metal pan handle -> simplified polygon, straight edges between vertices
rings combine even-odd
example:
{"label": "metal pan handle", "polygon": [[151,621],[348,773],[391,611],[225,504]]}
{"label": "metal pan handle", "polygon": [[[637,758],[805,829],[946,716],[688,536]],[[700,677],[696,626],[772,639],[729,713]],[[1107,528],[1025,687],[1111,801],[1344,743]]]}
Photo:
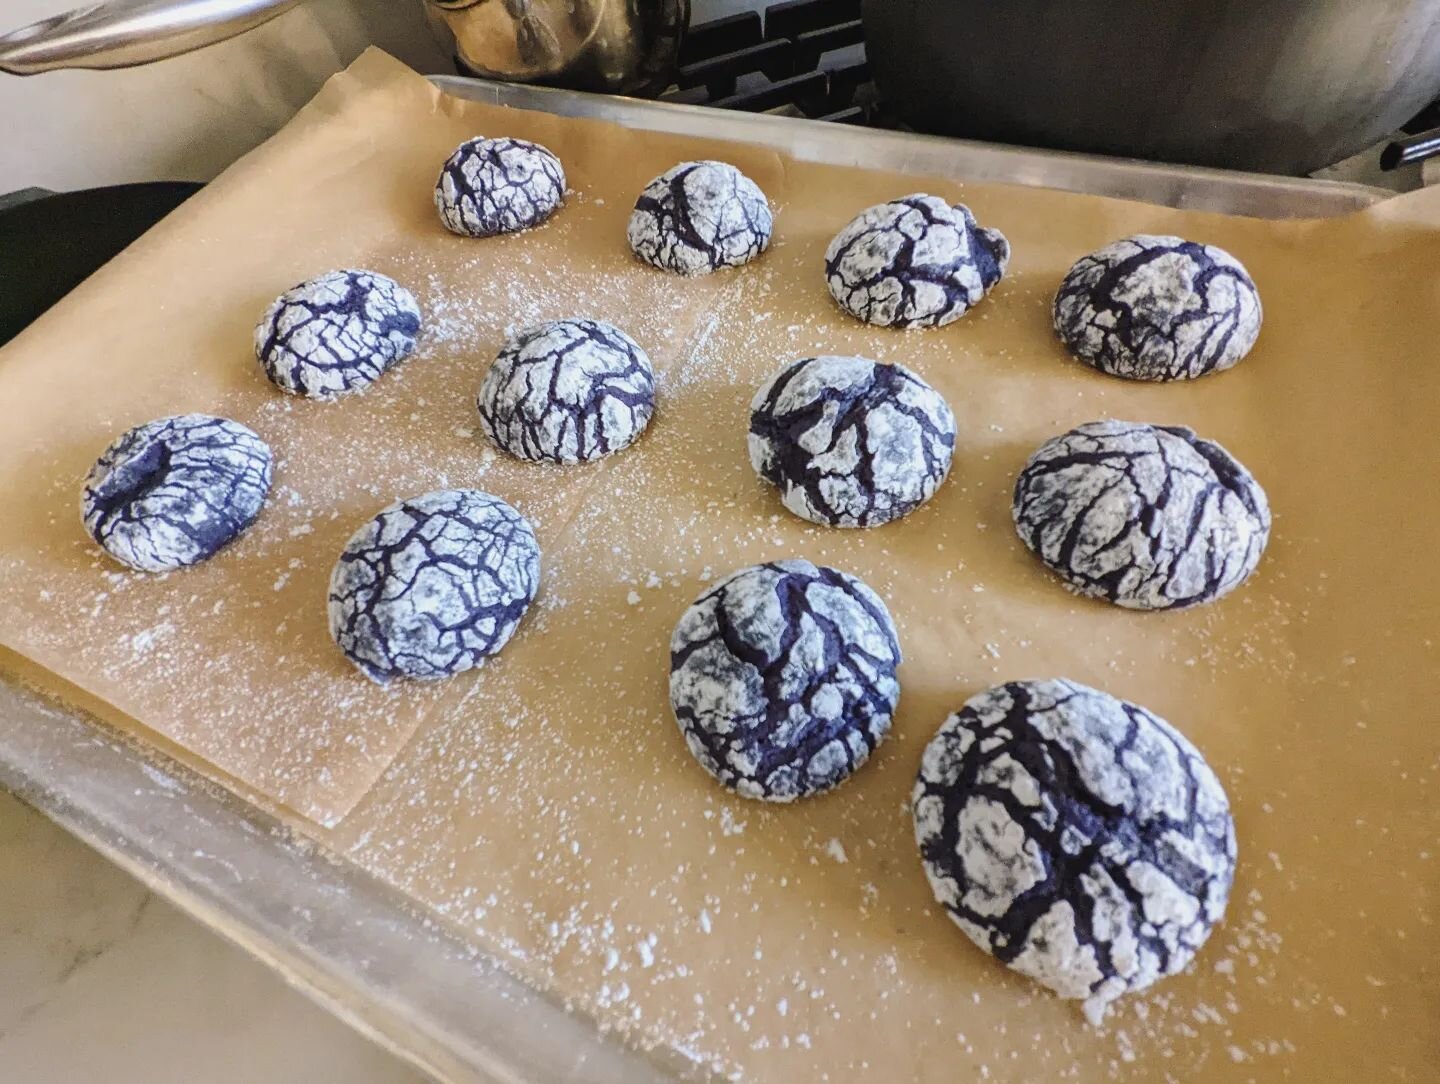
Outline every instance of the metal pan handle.
{"label": "metal pan handle", "polygon": [[1391,171],[1402,165],[1425,161],[1440,155],[1440,127],[1409,135],[1403,139],[1389,143],[1382,152],[1380,162],[1382,170]]}
{"label": "metal pan handle", "polygon": [[0,37],[0,70],[22,75],[67,68],[111,69],[139,65],[184,53],[228,39],[261,24],[303,0],[108,0],[33,24]]}

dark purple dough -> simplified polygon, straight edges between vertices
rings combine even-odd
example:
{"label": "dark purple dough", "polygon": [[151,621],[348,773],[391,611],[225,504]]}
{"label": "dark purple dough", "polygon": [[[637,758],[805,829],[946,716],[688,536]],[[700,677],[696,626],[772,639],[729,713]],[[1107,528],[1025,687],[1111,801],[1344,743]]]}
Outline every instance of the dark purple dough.
{"label": "dark purple dough", "polygon": [[627,228],[627,238],[636,257],[658,268],[686,275],[699,275],[747,263],[762,254],[770,243],[774,221],[766,196],[752,180],[730,164],[717,161],[683,162],[651,181],[638,198]]}
{"label": "dark purple dough", "polygon": [[1092,1018],[1101,1017],[1109,1001],[1184,969],[1225,912],[1236,864],[1236,839],[1226,792],[1200,752],[1178,731],[1142,707],[1072,681],[1013,681],[978,694],[947,719],[925,750],[911,800],[917,841],[931,887],[956,924],[985,952],[1067,998],[1085,999]]}
{"label": "dark purple dough", "polygon": [[381,684],[397,677],[440,678],[470,669],[501,650],[513,634],[538,590],[540,553],[532,527],[513,507],[496,497],[476,490],[442,490],[392,504],[359,530],[347,544],[333,571],[329,595],[329,621],[332,637],[357,667]]}
{"label": "dark purple dough", "polygon": [[528,230],[546,221],[563,202],[567,182],[560,160],[548,149],[531,141],[507,138],[476,138],[463,143],[444,164],[435,189],[435,203],[442,222],[452,232],[466,236],[483,237]]}
{"label": "dark purple dough", "polygon": [[924,194],[916,194],[865,209],[830,242],[825,258],[827,285],[836,302],[849,313],[872,325],[903,328],[942,326],[957,320],[982,300],[1003,277],[1010,257],[1010,244],[999,231],[979,226],[967,207]]}
{"label": "dark purple dough", "polygon": [[1256,570],[1269,538],[1271,517],[1265,492],[1253,475],[1223,447],[1179,426],[1157,426],[1113,420],[1082,425],[1047,442],[1033,454],[1017,479],[1011,509],[1018,534],[1033,553],[1081,593],[1133,609],[1156,610],[1188,607],[1212,601],[1234,589]]}
{"label": "dark purple dough", "polygon": [[900,692],[895,672],[902,658],[893,622],[881,599],[856,577],[802,560],[785,560],[742,569],[716,584],[692,605],[679,621],[671,640],[670,696],[673,710],[692,755],[720,783],[746,797],[785,803],[838,785],[864,763],[889,730]]}
{"label": "dark purple dough", "polygon": [[167,417],[130,429],[105,450],[90,472],[82,492],[82,515],[87,532],[113,557],[136,570],[162,572],[195,564],[215,554],[254,522],[268,494],[272,476],[272,451],[251,429],[227,419],[201,414]]}
{"label": "dark purple dough", "polygon": [[1102,372],[1130,379],[1160,381],[1190,379],[1231,368],[1247,355],[1258,338],[1264,314],[1256,287],[1243,265],[1223,249],[1170,236],[1137,235],[1111,244],[1079,260],[1064,278],[1054,303],[1054,330],[1074,356]]}
{"label": "dark purple dough", "polygon": [[415,348],[421,322],[421,312],[413,294],[393,280],[375,272],[348,269],[330,272],[292,288],[272,303],[257,326],[254,337],[256,355],[270,380],[288,393],[325,401],[366,388],[391,366],[409,356]]}
{"label": "dark purple dough", "polygon": [[499,447],[522,459],[563,463],[588,462],[625,449],[643,433],[653,413],[655,398],[654,374],[650,360],[641,347],[623,331],[611,324],[589,319],[568,319],[548,322],[521,330],[508,340],[486,374],[476,401],[484,431]]}
{"label": "dark purple dough", "polygon": [[759,389],[752,402],[748,444],[752,465],[760,476],[778,488],[784,505],[795,514],[824,526],[872,528],[908,514],[932,496],[949,473],[956,437],[956,421],[944,398],[916,374],[898,365],[883,365],[862,357],[824,356],[793,361]]}

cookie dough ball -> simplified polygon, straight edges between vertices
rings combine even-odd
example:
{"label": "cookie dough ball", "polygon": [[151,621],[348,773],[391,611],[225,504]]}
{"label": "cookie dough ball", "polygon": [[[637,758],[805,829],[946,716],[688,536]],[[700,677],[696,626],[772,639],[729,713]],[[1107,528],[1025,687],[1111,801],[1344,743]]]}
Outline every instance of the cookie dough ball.
{"label": "cookie dough ball", "polygon": [[435,203],[442,223],[453,233],[476,238],[523,231],[540,225],[554,213],[563,202],[567,180],[561,162],[550,150],[534,142],[508,138],[476,138],[461,144],[444,165],[435,188]]}
{"label": "cookie dough ball", "polygon": [[1107,420],[1083,425],[1047,442],[1030,458],[1016,482],[1012,510],[1019,537],[1041,560],[1082,594],[1105,599],[1130,609],[1159,610],[1191,606],[1217,599],[1237,587],[1256,569],[1269,537],[1271,518],[1266,495],[1257,480],[1220,445],[1201,439],[1188,429]]}
{"label": "cookie dough ball", "polygon": [[1237,862],[1234,828],[1225,790],[1198,750],[1170,725],[1143,708],[1072,681],[1017,681],[983,691],[948,718],[926,749],[912,799],[916,838],[931,887],[956,924],[984,951],[1065,998],[1085,999],[1087,1014],[1098,1023],[1109,1001],[1184,969],[1224,914]]}
{"label": "cookie dough ball", "polygon": [[1249,353],[1260,333],[1263,311],[1255,284],[1241,263],[1221,248],[1169,236],[1138,235],[1107,246],[1076,262],[1063,281],[1054,304],[1054,326],[1059,337],[1074,356],[1106,374],[1139,380],[1162,381],[1189,379],[1231,368]]}
{"label": "cookie dough ball", "polygon": [[787,560],[750,567],[730,575],[700,597],[684,614],[671,637],[671,705],[691,753],[716,780],[744,797],[783,803],[831,789],[860,767],[888,732],[900,693],[895,673],[902,658],[893,622],[881,599],[856,577],[801,560]]}
{"label": "cookie dough ball", "polygon": [[683,162],[650,182],[637,201],[626,231],[631,248],[639,259],[658,268],[686,275],[698,275],[748,263],[766,250],[772,236],[773,218],[767,199],[757,185],[733,166],[719,161]]}
{"label": "cookie dough ball", "polygon": [[786,509],[814,523],[838,527],[872,527],[908,514],[931,497],[949,472],[956,436],[956,421],[945,399],[917,375],[898,365],[885,365],[857,357],[824,356],[791,362],[759,390],[753,401],[748,442],[751,462],[759,476],[777,487]]}
{"label": "cookie dough ball", "polygon": [[587,319],[551,321],[521,331],[509,339],[484,377],[478,396],[478,406],[484,432],[502,449],[525,460],[570,463],[595,460],[629,446],[643,433],[653,413],[655,394],[653,369],[646,353],[626,333],[608,323]]}
{"label": "cookie dough ball", "polygon": [[1010,244],[999,231],[978,226],[969,209],[922,193],[867,208],[831,241],[825,256],[827,281],[831,294],[843,309],[865,322],[879,326],[905,328],[942,326],[957,320],[983,299],[1004,275],[1010,256]]}
{"label": "cookie dough ball", "polygon": [[285,392],[326,401],[366,388],[391,366],[413,353],[421,324],[421,310],[410,291],[384,275],[364,270],[337,270],[300,284],[277,298],[263,315],[254,336],[256,354],[270,380]]}
{"label": "cookie dough ball", "polygon": [[84,526],[92,538],[118,561],[138,571],[163,572],[193,565],[215,554],[253,524],[269,492],[272,478],[272,452],[253,430],[229,419],[200,414],[161,418],[129,430],[108,447],[93,466],[84,484],[81,503]]}
{"label": "cookie dough ball", "polygon": [[540,551],[532,527],[513,507],[496,497],[474,490],[441,490],[390,505],[351,537],[334,568],[329,589],[328,623],[335,642],[364,674],[382,684],[396,677],[441,678],[468,670],[500,651],[510,639],[537,592],[540,572]]}

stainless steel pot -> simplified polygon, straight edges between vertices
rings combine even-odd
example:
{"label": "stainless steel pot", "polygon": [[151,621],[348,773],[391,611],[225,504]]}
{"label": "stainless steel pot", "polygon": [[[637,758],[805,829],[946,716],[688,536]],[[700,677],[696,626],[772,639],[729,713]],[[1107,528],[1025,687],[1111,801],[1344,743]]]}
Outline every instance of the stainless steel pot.
{"label": "stainless steel pot", "polygon": [[869,54],[878,86],[892,108],[921,131],[1266,172],[1305,173],[1358,152],[1394,130],[1440,93],[1440,0],[864,0],[863,11]]}
{"label": "stainless steel pot", "polygon": [[[688,19],[690,0],[424,0],[428,13],[453,36],[458,61],[476,75],[516,82],[535,82],[615,93],[648,94],[664,89],[672,75]],[[304,0],[111,0],[34,24],[0,38],[0,70],[28,75],[63,68],[118,68],[142,64],[187,52],[238,35],[296,6]]]}

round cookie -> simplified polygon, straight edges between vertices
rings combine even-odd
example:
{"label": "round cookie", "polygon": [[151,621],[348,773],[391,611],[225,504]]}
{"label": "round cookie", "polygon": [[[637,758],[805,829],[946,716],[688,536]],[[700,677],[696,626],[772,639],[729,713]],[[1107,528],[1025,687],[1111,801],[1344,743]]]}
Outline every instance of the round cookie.
{"label": "round cookie", "polygon": [[435,187],[434,198],[439,217],[447,229],[462,236],[485,237],[528,230],[546,221],[563,202],[567,182],[560,159],[542,145],[524,140],[506,137],[472,139],[461,144],[445,163]]}
{"label": "round cookie", "polygon": [[503,450],[525,460],[570,463],[595,460],[631,445],[644,431],[653,415],[655,395],[654,373],[649,358],[636,342],[614,325],[590,319],[570,319],[544,323],[518,332],[507,341],[483,380],[476,402],[486,434]]}
{"label": "round cookie", "polygon": [[825,254],[826,279],[831,294],[843,310],[872,325],[902,328],[943,326],[956,320],[981,301],[1003,276],[1010,257],[1010,244],[999,231],[978,226],[968,207],[923,194],[915,194],[865,209],[832,240]]}
{"label": "round cookie", "polygon": [[1249,353],[1260,333],[1263,312],[1256,286],[1242,264],[1223,249],[1170,236],[1139,235],[1110,244],[1076,262],[1064,279],[1054,302],[1054,325],[1057,335],[1073,355],[1102,372],[1130,379],[1156,381],[1190,379],[1231,368]]}
{"label": "round cookie", "polygon": [[476,490],[440,490],[390,505],[352,536],[338,560],[330,581],[328,613],[331,636],[356,666],[382,685],[395,677],[440,678],[467,671],[501,650],[512,636],[537,592],[540,572],[540,551],[531,525],[508,503]]}
{"label": "round cookie", "polygon": [[1045,443],[1029,460],[1016,481],[1012,510],[1018,534],[1029,548],[1080,593],[1133,609],[1156,610],[1186,607],[1214,600],[1234,589],[1255,570],[1268,540],[1272,520],[1266,496],[1258,481],[1220,445],[1201,439],[1189,429],[1105,420],[1081,426]]}
{"label": "round cookie", "polygon": [[670,698],[676,718],[693,756],[719,783],[745,797],[783,803],[831,789],[859,768],[888,733],[900,693],[895,674],[902,658],[894,625],[882,600],[856,577],[802,560],[785,560],[746,568],[728,576],[702,595],[683,615],[671,639]]}
{"label": "round cookie", "polygon": [[163,572],[193,565],[215,554],[254,522],[270,490],[273,463],[271,449],[255,432],[237,422],[201,413],[163,418],[132,428],[111,444],[92,467],[82,490],[81,508],[84,525],[90,536],[118,561],[138,571]]}
{"label": "round cookie", "polygon": [[944,398],[917,375],[899,365],[885,365],[858,357],[824,356],[793,361],[759,389],[752,403],[748,442],[751,463],[760,477],[778,487],[785,507],[798,516],[822,525],[841,527],[875,527],[908,514],[932,496],[949,471],[956,437],[955,418]]}
{"label": "round cookie", "polygon": [[1224,914],[1235,870],[1237,842],[1226,793],[1201,754],[1183,735],[1144,708],[1072,681],[1013,681],[976,695],[946,721],[925,750],[912,798],[916,838],[927,877],[938,900],[973,942],[1007,965],[1066,998],[1085,999],[1087,1012],[1097,1024],[1109,1002],[1183,969]]}
{"label": "round cookie", "polygon": [[773,218],[768,201],[757,185],[733,166],[719,161],[682,162],[650,182],[638,199],[628,225],[627,238],[637,258],[660,269],[687,275],[698,275],[748,263],[766,250],[772,236]]}
{"label": "round cookie", "polygon": [[307,281],[282,294],[268,308],[254,332],[255,352],[270,380],[286,392],[317,400],[330,400],[366,388],[390,367],[414,351],[421,323],[421,310],[411,292],[386,276],[365,270],[336,270]]}

